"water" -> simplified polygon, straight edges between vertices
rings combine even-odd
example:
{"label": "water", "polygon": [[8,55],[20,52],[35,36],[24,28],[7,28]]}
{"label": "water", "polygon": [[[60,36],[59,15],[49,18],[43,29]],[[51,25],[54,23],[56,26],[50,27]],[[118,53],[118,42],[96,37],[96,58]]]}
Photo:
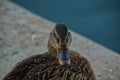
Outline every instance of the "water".
{"label": "water", "polygon": [[14,2],[20,5],[37,14],[55,22],[60,23],[64,23],[68,25],[70,29],[91,39],[94,41],[99,43],[111,49],[120,53],[120,1],[118,0],[11,0]]}

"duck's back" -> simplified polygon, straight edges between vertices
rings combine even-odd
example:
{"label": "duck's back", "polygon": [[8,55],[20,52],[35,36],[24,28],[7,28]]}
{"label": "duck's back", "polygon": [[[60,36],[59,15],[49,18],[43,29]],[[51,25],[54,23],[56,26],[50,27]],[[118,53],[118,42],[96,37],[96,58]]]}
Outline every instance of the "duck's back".
{"label": "duck's back", "polygon": [[57,61],[56,61],[54,57],[49,57],[51,56],[47,53],[39,55],[37,55],[27,58],[24,60],[18,63],[13,70],[9,73],[8,74],[3,80],[96,80],[95,77],[94,73],[89,62],[86,58],[82,57],[81,55],[74,51],[71,51],[69,52],[70,54],[71,65],[70,63],[69,67],[65,68],[65,67],[59,65]]}
{"label": "duck's back", "polygon": [[24,80],[39,80],[37,79],[44,80],[96,80],[94,73],[88,60],[87,59],[76,52],[74,51],[71,51],[69,52],[70,54],[71,65],[70,63],[69,67],[64,67],[59,65],[58,66],[56,61],[56,64],[50,66],[49,64],[47,65],[48,64],[44,65],[40,65],[34,68],[25,76]]}

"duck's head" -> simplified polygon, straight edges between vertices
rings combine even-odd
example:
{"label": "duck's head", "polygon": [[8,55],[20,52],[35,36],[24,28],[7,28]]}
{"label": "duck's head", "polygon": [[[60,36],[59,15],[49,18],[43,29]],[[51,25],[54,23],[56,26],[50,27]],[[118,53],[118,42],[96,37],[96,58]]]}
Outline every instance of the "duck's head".
{"label": "duck's head", "polygon": [[70,63],[70,59],[68,49],[71,43],[72,38],[71,35],[71,34],[68,30],[67,26],[64,24],[56,24],[52,31],[51,32],[49,36],[49,41],[50,47],[51,45],[54,49],[55,51],[56,49],[56,53],[52,53],[54,54],[58,54],[56,56],[60,65],[69,65]]}

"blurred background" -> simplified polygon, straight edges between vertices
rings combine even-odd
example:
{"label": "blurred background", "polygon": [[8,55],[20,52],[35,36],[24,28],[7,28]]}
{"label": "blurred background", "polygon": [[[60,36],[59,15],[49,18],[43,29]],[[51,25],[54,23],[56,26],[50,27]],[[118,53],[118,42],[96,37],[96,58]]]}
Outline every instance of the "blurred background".
{"label": "blurred background", "polygon": [[78,33],[92,40],[109,48],[115,51],[120,53],[120,0],[10,0],[33,12],[45,18],[53,21],[57,23],[63,23],[67,24],[69,28],[73,31]]}

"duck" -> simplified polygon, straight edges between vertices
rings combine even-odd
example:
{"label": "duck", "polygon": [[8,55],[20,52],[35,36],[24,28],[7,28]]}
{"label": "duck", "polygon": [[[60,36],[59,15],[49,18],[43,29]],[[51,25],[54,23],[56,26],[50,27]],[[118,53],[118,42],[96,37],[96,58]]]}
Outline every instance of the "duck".
{"label": "duck", "polygon": [[2,79],[5,80],[96,80],[96,78],[93,70],[90,63],[87,58],[84,57],[79,53],[68,48],[71,44],[72,40],[72,36],[70,31],[66,25],[64,24],[58,23],[60,24],[55,24],[55,25],[51,31],[49,35],[48,42],[48,51],[42,54],[39,54],[28,57],[21,61],[17,63],[13,69]]}

